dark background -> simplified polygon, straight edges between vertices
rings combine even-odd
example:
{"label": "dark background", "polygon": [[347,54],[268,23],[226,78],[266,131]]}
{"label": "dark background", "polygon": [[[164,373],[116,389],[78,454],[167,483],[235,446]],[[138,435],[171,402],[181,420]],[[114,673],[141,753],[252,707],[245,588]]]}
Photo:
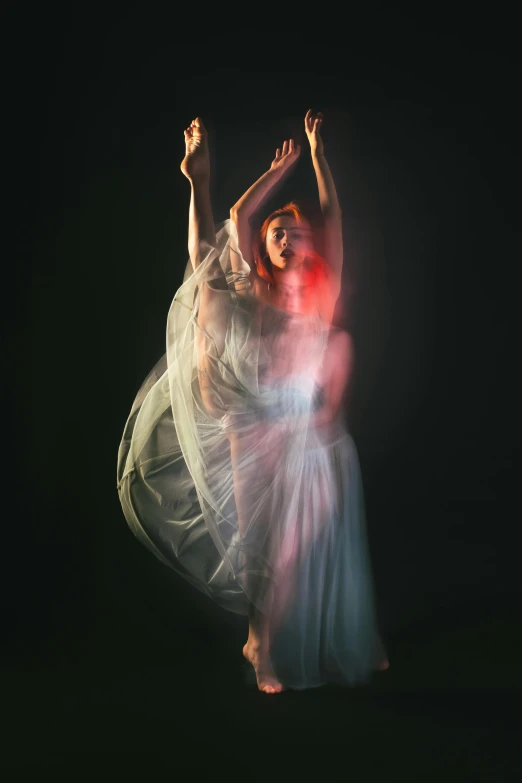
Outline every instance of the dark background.
{"label": "dark background", "polygon": [[[195,32],[194,20],[143,17],[143,9],[94,16],[88,8],[15,11],[8,11],[5,168],[8,203],[6,235],[15,242],[4,263],[14,277],[5,292],[6,462],[4,517],[3,701],[10,728],[1,761],[8,767],[53,764],[97,770],[111,758],[119,768],[154,762],[201,777],[241,760],[236,773],[263,778],[284,769],[307,779],[335,759],[342,779],[368,780],[370,768],[392,780],[436,780],[453,769],[464,780],[515,780],[520,757],[520,574],[516,532],[520,526],[517,410],[520,145],[519,99],[520,61],[509,18],[497,24],[440,20],[440,30],[420,19],[381,19],[379,36],[370,27],[299,32],[289,13],[261,12],[258,30],[215,24]],[[380,621],[392,668],[364,689],[326,688],[268,698],[244,682],[241,653],[247,622],[213,605],[141,547],[127,528],[116,492],[116,457],[123,426],[141,381],[164,351],[165,317],[185,267],[189,185],[178,169],[184,153],[183,129],[199,114],[209,129],[213,161],[212,195],[216,222],[227,217],[230,205],[268,167],[281,140],[301,134],[307,108],[324,112],[323,138],[343,206],[346,251],[344,299],[357,356],[348,416],[361,461]],[[306,147],[283,195],[316,198],[313,173]]]}

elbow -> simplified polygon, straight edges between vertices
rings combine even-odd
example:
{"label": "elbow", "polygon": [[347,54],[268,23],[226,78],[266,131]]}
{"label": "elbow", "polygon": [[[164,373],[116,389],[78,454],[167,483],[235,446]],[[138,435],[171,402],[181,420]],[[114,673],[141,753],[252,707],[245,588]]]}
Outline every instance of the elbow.
{"label": "elbow", "polygon": [[247,208],[246,206],[240,206],[234,205],[230,210],[230,218],[237,226],[241,220],[244,222],[249,221],[252,215],[252,210]]}
{"label": "elbow", "polygon": [[248,217],[245,209],[237,206],[233,206],[230,210],[230,219],[237,223],[240,219],[244,219]]}
{"label": "elbow", "polygon": [[244,223],[245,218],[244,214],[242,210],[235,207],[231,207],[229,215],[231,221],[239,232],[239,227],[242,221]]}

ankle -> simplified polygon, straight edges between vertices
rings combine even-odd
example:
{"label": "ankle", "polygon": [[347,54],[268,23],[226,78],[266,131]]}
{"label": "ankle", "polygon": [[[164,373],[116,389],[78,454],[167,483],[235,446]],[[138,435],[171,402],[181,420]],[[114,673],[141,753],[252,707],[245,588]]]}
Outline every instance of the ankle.
{"label": "ankle", "polygon": [[210,185],[210,179],[208,175],[203,173],[197,173],[188,175],[186,175],[190,183],[193,190],[195,189],[209,191]]}

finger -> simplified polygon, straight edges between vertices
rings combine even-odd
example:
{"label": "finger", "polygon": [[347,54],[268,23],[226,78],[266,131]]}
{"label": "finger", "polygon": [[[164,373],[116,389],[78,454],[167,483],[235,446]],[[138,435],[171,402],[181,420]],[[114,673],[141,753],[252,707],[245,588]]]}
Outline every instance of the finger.
{"label": "finger", "polygon": [[281,153],[279,148],[277,148],[276,151],[276,161],[281,155]]}
{"label": "finger", "polygon": [[305,126],[308,130],[310,126],[310,117],[311,119],[312,110],[310,109],[307,110],[305,117]]}
{"label": "finger", "polygon": [[294,141],[295,140],[291,139],[289,141],[289,146],[288,150],[291,154],[294,150]]}
{"label": "finger", "polygon": [[288,150],[288,142],[286,139],[283,143],[282,150],[282,155],[286,155],[286,154]]}

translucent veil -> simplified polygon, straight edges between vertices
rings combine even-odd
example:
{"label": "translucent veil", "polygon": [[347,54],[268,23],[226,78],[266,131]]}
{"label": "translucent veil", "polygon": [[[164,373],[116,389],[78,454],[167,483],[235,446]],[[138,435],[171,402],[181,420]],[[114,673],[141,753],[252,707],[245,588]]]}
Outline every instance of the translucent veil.
{"label": "translucent veil", "polygon": [[176,293],[167,318],[166,352],[142,384],[127,420],[118,455],[118,488],[124,514],[133,532],[157,557],[226,609],[246,615],[251,603],[271,618],[271,660],[280,678],[288,687],[305,688],[336,680],[352,684],[366,680],[386,655],[377,631],[360,472],[356,449],[341,417],[324,429],[312,426],[321,398],[321,368],[331,331],[318,317],[295,315],[264,305],[255,297],[248,281],[249,269],[239,252],[234,224],[228,220],[218,228],[215,245],[208,247],[205,259],[194,272],[188,263],[183,283]]}

